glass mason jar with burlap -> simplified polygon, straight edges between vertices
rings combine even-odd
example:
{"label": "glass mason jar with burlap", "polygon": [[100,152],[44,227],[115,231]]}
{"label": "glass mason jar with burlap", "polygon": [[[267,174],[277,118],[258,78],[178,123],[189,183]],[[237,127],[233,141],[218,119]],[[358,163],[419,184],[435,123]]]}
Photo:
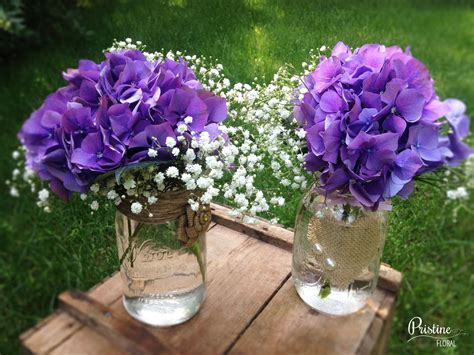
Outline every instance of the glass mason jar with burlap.
{"label": "glass mason jar with burlap", "polygon": [[364,307],[376,286],[385,239],[386,229],[387,212],[380,209],[376,211],[367,210],[355,204],[353,200],[345,196],[329,199],[312,187],[303,197],[296,220],[293,254],[292,274],[297,292],[306,304],[321,312],[336,315],[341,315],[353,313]]}
{"label": "glass mason jar with burlap", "polygon": [[115,222],[122,281],[123,281],[123,305],[130,315],[140,321],[155,326],[169,326],[185,322],[197,313],[204,299],[206,271],[206,232],[211,221],[210,206],[201,204],[198,210],[194,211],[188,203],[188,199],[192,199],[197,196],[186,190],[166,192],[158,195],[158,200],[138,213],[132,213],[131,205],[138,200],[124,200],[117,208]]}

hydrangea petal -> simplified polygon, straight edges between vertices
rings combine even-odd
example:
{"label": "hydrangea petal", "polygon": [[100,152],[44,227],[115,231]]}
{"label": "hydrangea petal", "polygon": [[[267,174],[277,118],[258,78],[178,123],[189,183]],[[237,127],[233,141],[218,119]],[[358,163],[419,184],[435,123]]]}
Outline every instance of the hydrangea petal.
{"label": "hydrangea petal", "polygon": [[423,110],[425,100],[424,96],[420,93],[413,89],[406,89],[401,91],[396,100],[396,106],[397,110],[403,118],[407,121],[412,123],[418,121],[421,117]]}

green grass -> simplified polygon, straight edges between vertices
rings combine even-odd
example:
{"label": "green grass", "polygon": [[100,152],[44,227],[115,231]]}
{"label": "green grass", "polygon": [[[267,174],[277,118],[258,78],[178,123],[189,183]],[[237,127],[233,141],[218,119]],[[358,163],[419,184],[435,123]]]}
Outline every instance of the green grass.
{"label": "green grass", "polygon": [[[191,53],[209,55],[219,58],[231,80],[246,82],[264,74],[268,79],[278,67],[286,62],[298,65],[305,60],[309,49],[343,40],[354,47],[367,42],[379,42],[412,47],[413,53],[427,64],[436,81],[438,92],[442,97],[458,97],[468,103],[470,115],[474,115],[474,6],[472,2],[436,1],[269,1],[206,1],[186,0],[152,1],[121,1],[99,2],[87,12],[83,26],[94,35],[75,40],[61,41],[35,50],[0,68],[0,112],[1,132],[0,180],[8,179],[13,165],[9,154],[16,146],[15,134],[30,112],[40,105],[46,95],[62,84],[60,70],[77,65],[78,58],[100,59],[102,49],[108,46],[114,38],[130,37],[144,41],[150,48],[185,49]],[[25,194],[21,200],[9,198],[6,188],[2,185],[0,206],[0,353],[9,354],[18,352],[18,334],[55,309],[57,294],[67,288],[87,289],[118,268],[111,209],[92,215],[76,200],[68,204],[56,203],[53,214],[43,214],[34,205],[35,198]],[[406,324],[413,316],[421,316],[427,322],[463,329],[470,335],[457,338],[457,348],[446,352],[471,353],[474,348],[474,312],[472,299],[474,262],[472,254],[474,229],[471,216],[460,215],[457,223],[453,223],[450,208],[445,206],[445,193],[425,186],[418,188],[408,202],[396,201],[383,260],[404,273],[404,280],[391,337],[390,352],[394,354],[440,351],[431,340],[421,339],[407,344]],[[280,216],[286,224],[292,225],[299,196],[294,195]]]}

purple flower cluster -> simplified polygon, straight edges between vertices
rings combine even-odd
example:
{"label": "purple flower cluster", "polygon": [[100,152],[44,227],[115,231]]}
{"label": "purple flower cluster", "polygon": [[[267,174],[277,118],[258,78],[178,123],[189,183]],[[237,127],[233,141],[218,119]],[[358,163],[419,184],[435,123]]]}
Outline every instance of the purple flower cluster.
{"label": "purple flower cluster", "polygon": [[[435,169],[445,164],[454,165],[472,153],[472,149],[461,141],[469,132],[469,119],[465,114],[464,103],[453,99],[442,102],[436,95],[432,79],[425,65],[412,56],[408,49],[404,52],[398,46],[388,47],[377,44],[367,44],[353,51],[341,41],[334,48],[330,57],[323,57],[313,72],[305,78],[304,86],[307,90],[302,100],[297,102],[294,111],[295,118],[305,130],[308,149],[305,164],[306,169],[311,172],[320,172],[320,187],[328,194],[351,194],[362,206],[376,210],[380,203],[396,195],[407,198],[413,189],[413,177]],[[441,132],[449,130],[446,136]]]}
{"label": "purple flower cluster", "polygon": [[168,59],[150,63],[139,50],[123,50],[119,52],[107,53],[103,62],[98,64],[88,60],[81,60],[78,69],[70,69],[62,75],[69,83],[48,96],[40,108],[34,112],[24,124],[18,136],[27,151],[27,166],[31,168],[44,180],[49,182],[52,190],[66,200],[72,192],[85,192],[98,175],[139,161],[152,159],[146,154],[150,148],[156,151],[156,160],[169,161],[176,159],[166,144],[166,137],[176,138],[178,134],[177,128],[189,116],[193,121],[187,120],[188,130],[182,134],[188,142],[194,135],[207,131],[212,141],[219,133],[218,124],[227,117],[227,107],[225,99],[206,91],[183,59],[176,61]]}

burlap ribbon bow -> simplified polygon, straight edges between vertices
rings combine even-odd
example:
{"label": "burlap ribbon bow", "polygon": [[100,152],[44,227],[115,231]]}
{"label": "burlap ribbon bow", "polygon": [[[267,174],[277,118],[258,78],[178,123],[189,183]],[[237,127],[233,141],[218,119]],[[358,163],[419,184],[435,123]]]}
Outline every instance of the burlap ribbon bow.
{"label": "burlap ribbon bow", "polygon": [[190,246],[194,244],[198,239],[202,233],[206,232],[211,222],[211,213],[209,205],[201,205],[197,212],[193,211],[190,206],[187,206],[185,214],[181,216],[179,220],[178,235],[178,239],[186,246]]}

